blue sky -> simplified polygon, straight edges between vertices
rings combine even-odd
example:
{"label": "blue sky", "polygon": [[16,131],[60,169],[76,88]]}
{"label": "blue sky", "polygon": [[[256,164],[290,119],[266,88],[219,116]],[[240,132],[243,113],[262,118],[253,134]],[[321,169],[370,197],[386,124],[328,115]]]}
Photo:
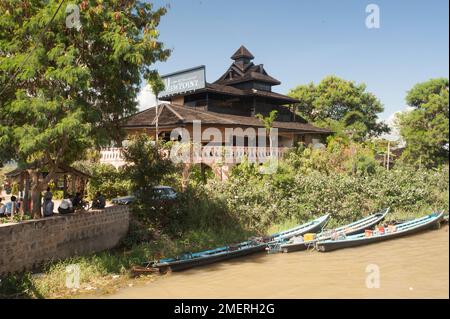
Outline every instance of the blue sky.
{"label": "blue sky", "polygon": [[[436,77],[448,77],[449,71],[449,5],[448,0],[397,0],[393,1],[329,0],[226,0],[158,0],[153,2],[159,6],[169,4],[170,8],[166,16],[162,18],[160,26],[160,38],[173,53],[167,62],[156,64],[157,69],[163,74],[199,65],[206,65],[207,81],[212,82],[222,75],[231,62],[230,57],[242,43],[255,55],[254,63],[263,63],[268,73],[281,81],[281,85],[274,87],[274,91],[285,93],[297,85],[320,81],[325,75],[333,74],[348,80],[366,83],[368,91],[373,92],[386,107],[380,117],[387,120],[394,112],[404,110],[406,93],[414,84]],[[365,24],[366,16],[365,7],[371,3],[377,4],[380,9],[380,29],[368,29]]]}

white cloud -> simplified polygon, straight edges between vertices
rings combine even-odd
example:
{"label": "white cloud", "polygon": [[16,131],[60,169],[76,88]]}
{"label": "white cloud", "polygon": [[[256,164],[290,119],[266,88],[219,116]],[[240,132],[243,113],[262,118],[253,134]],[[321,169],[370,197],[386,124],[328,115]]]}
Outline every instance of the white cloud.
{"label": "white cloud", "polygon": [[413,110],[413,108],[408,106],[406,108],[401,111],[397,111],[391,114],[385,122],[391,129],[391,132],[388,134],[384,134],[380,137],[391,141],[398,141],[400,146],[404,145],[404,142],[401,137],[398,129],[396,126],[396,119],[397,115],[406,112]]}
{"label": "white cloud", "polygon": [[156,101],[155,96],[148,85],[145,85],[141,90],[137,98],[139,111],[141,111],[147,109],[156,105]]}

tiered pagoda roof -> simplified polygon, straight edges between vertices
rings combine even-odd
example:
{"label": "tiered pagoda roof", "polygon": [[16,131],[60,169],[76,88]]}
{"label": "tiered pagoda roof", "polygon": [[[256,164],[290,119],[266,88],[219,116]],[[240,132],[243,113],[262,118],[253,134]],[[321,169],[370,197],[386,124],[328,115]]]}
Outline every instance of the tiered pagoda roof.
{"label": "tiered pagoda roof", "polygon": [[254,81],[266,83],[272,85],[278,85],[282,83],[269,75],[265,70],[262,64],[256,65],[250,61],[255,58],[243,45],[232,55],[231,59],[235,61],[232,64],[224,74],[216,81],[214,83],[218,84],[229,85],[245,82]]}

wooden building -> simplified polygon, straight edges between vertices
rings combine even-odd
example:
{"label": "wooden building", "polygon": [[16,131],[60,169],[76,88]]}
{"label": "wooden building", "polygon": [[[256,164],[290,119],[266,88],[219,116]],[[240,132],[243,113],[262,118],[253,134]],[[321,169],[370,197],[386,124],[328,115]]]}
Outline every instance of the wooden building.
{"label": "wooden building", "polygon": [[[189,77],[190,70],[181,71],[180,74],[186,74],[185,80],[193,82],[182,83],[183,79],[177,78],[171,82],[166,82],[166,90],[169,83],[170,89],[175,88],[171,94],[164,94],[158,98],[164,102],[157,107],[153,107],[129,117],[123,127],[128,133],[145,132],[153,136],[169,139],[173,131],[180,128],[189,133],[191,140],[194,135],[195,123],[201,123],[201,144],[205,145],[211,142],[209,132],[220,132],[222,137],[221,141],[215,141],[215,146],[220,147],[228,145],[232,147],[232,152],[242,153],[248,156],[254,154],[256,158],[265,156],[268,145],[267,141],[261,145],[261,139],[250,135],[246,136],[249,128],[256,130],[265,128],[262,121],[256,117],[257,113],[267,117],[273,109],[277,111],[277,116],[272,126],[277,132],[275,155],[281,158],[288,149],[301,142],[306,145],[323,143],[326,136],[333,133],[329,130],[313,126],[296,113],[299,101],[288,96],[274,92],[271,88],[282,83],[269,75],[262,64],[253,64],[254,56],[242,45],[231,57],[233,61],[231,65],[222,76],[213,83],[209,83],[204,80],[204,85],[187,90],[179,91],[180,87],[186,87],[199,80],[193,76]],[[101,158],[102,163],[110,163],[117,167],[124,164],[120,154],[120,148],[102,149]],[[214,168],[214,160],[206,159],[202,162]],[[233,135],[226,134],[226,129],[234,129]],[[225,170],[238,162],[226,164]],[[239,144],[238,140],[244,142]]]}

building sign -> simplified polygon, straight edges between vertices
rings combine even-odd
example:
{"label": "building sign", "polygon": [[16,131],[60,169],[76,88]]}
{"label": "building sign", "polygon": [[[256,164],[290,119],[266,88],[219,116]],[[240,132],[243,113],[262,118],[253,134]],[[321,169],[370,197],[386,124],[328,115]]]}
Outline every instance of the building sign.
{"label": "building sign", "polygon": [[205,75],[205,65],[197,67],[162,76],[165,87],[164,91],[159,94],[159,97],[165,97],[173,95],[180,94],[193,91],[200,89],[205,88],[206,84]]}

